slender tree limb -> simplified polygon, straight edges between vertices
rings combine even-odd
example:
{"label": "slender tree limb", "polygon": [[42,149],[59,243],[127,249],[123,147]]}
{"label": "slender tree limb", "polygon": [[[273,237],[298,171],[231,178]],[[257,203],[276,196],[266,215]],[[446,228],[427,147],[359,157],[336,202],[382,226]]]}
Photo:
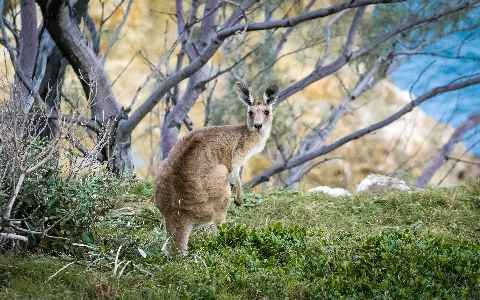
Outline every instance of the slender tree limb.
{"label": "slender tree limb", "polygon": [[[77,124],[85,127],[93,131],[98,134],[102,131],[101,127],[96,121],[87,119],[79,115],[70,115],[60,114],[60,120],[71,123]],[[53,120],[58,120],[59,116],[57,111],[53,111],[49,116],[48,119]]]}
{"label": "slender tree limb", "polygon": [[67,140],[86,157],[90,157],[100,162],[104,160],[103,154],[99,152],[94,152],[92,151],[86,147],[71,135],[67,135]]}
{"label": "slender tree limb", "polygon": [[176,6],[176,10],[177,28],[177,33],[179,37],[184,31],[185,27],[184,15],[183,2],[182,0],[175,0]]}
{"label": "slender tree limb", "polygon": [[92,42],[92,46],[93,50],[96,55],[99,55],[100,51],[100,35],[96,28],[95,22],[92,18],[88,12],[85,12],[84,17],[84,22],[86,27],[90,33],[91,38]]}
{"label": "slender tree limb", "polygon": [[353,17],[352,23],[348,32],[347,39],[344,46],[343,46],[341,55],[345,57],[349,57],[351,54],[353,45],[354,45],[356,35],[365,11],[366,8],[367,7],[363,6],[356,9],[355,12],[354,19]]}
{"label": "slender tree limb", "polygon": [[81,209],[81,206],[78,206],[75,208],[70,209],[70,211],[57,220],[47,228],[44,230],[42,236],[47,236],[48,232],[49,232],[57,226],[62,220],[67,219],[71,217],[77,212]]}
{"label": "slender tree limb", "polygon": [[4,209],[3,218],[4,220],[9,219],[10,219],[11,212],[17,198],[19,192],[24,180],[26,175],[26,171],[22,171],[16,183],[14,191],[9,201]]}
{"label": "slender tree limb", "polygon": [[[282,35],[282,39],[280,41],[277,45],[276,50],[276,56],[278,56],[278,55],[283,48],[287,41],[289,37],[295,28],[296,27],[289,27],[286,32]],[[310,0],[310,2],[306,5],[304,10],[303,11],[304,13],[308,12],[316,1],[314,0]]]}
{"label": "slender tree limb", "polygon": [[102,9],[102,15],[100,23],[100,31],[102,31],[103,26],[115,13],[121,7],[125,0],[121,0],[107,17],[104,17],[105,9],[104,10],[104,5],[106,2],[101,1]]}
{"label": "slender tree limb", "polygon": [[467,117],[469,118],[459,126],[454,131],[447,142],[441,147],[437,155],[431,160],[430,164],[417,179],[416,184],[417,187],[421,188],[425,187],[438,170],[443,166],[448,159],[450,154],[453,150],[456,144],[460,142],[463,135],[469,130],[474,128],[480,124],[480,113]]}
{"label": "slender tree limb", "polygon": [[480,84],[480,75],[477,75],[456,80],[446,85],[441,86],[428,91],[406,105],[395,113],[381,121],[373,124],[365,128],[356,131],[330,144],[306,153],[291,160],[285,163],[278,164],[267,170],[261,174],[255,177],[246,184],[250,186],[254,186],[258,184],[269,180],[270,177],[283,171],[292,168],[309,161],[319,156],[332,151],[351,141],[373,132],[388,125],[397,120],[407,113],[411,111],[421,103],[439,94],[457,90],[470,86]]}
{"label": "slender tree limb", "polygon": [[476,162],[463,159],[457,158],[450,156],[446,156],[447,160],[452,160],[452,161],[464,163],[473,165],[480,166],[480,163]]}
{"label": "slender tree limb", "polygon": [[317,65],[319,66],[323,65],[327,58],[328,58],[328,54],[330,49],[331,36],[330,29],[334,22],[335,22],[342,17],[345,13],[349,11],[351,9],[347,9],[340,12],[326,24],[325,28],[326,32],[326,36],[324,53],[322,58],[318,60]]}
{"label": "slender tree limb", "polygon": [[122,20],[119,25],[116,29],[108,46],[101,61],[102,65],[104,65],[107,58],[113,46],[117,39],[119,34],[129,15],[130,9],[133,2],[133,0],[129,0],[128,5],[127,3],[127,8],[122,19]]}
{"label": "slender tree limb", "polygon": [[[296,155],[297,157],[309,151],[323,147],[326,140],[335,127],[338,122],[346,113],[350,103],[356,99],[367,90],[371,88],[375,83],[374,77],[377,73],[384,62],[386,58],[380,57],[368,73],[360,80],[352,91],[345,100],[340,103],[331,113],[326,125],[321,129],[325,122],[321,122],[311,130],[314,132],[319,132],[318,136],[309,137],[307,136],[302,142]],[[292,173],[287,180],[287,185],[290,187],[300,179],[302,175],[308,173],[306,170],[308,166],[308,162],[293,168]]]}
{"label": "slender tree limb", "polygon": [[39,231],[35,231],[22,228],[18,226],[11,224],[10,227],[11,227],[17,231],[18,231],[34,235],[39,235],[53,239],[68,240],[70,239],[62,237],[47,235],[43,232]]}
{"label": "slender tree limb", "polygon": [[246,29],[244,24],[240,24],[223,28],[218,33],[218,38],[223,39],[233,35],[237,32],[243,32],[244,30],[247,32],[279,28],[284,27],[291,27],[307,21],[322,18],[337,13],[346,9],[367,6],[373,4],[404,2],[407,0],[359,0],[355,1],[346,1],[329,7],[316,10],[309,12],[303,13],[294,17],[283,19],[257,23],[250,23]]}

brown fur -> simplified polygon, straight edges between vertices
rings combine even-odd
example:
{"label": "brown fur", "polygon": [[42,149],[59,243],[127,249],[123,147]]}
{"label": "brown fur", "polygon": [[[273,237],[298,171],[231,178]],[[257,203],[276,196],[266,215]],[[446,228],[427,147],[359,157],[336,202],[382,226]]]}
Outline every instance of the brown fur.
{"label": "brown fur", "polygon": [[272,122],[272,105],[278,97],[278,86],[274,85],[268,87],[262,98],[255,98],[246,86],[237,82],[237,91],[241,99],[248,107],[248,114],[247,125],[235,126],[220,126],[203,128],[193,131],[177,142],[165,160],[160,163],[156,178],[155,204],[164,216],[168,239],[172,239],[175,246],[173,253],[168,240],[162,250],[167,255],[177,254],[186,250],[190,233],[194,228],[211,223],[218,225],[225,222],[228,207],[231,195],[231,190],[228,176],[231,172],[235,181],[236,192],[235,203],[241,206],[243,195],[240,170],[250,156],[260,152],[264,147],[271,130]]}

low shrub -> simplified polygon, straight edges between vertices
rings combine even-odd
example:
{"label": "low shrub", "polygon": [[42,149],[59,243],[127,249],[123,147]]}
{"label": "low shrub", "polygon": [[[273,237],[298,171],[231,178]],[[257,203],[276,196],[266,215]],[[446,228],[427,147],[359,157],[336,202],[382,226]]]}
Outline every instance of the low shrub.
{"label": "low shrub", "polygon": [[[89,245],[93,243],[93,233],[95,223],[101,220],[105,214],[118,200],[120,195],[124,194],[134,180],[133,178],[126,178],[120,179],[107,172],[92,172],[87,175],[80,175],[69,177],[62,176],[62,167],[57,160],[51,160],[43,165],[34,172],[26,176],[20,189],[14,206],[11,213],[11,219],[18,220],[18,233],[28,237],[28,245],[29,249],[35,249],[39,246],[46,250],[72,250],[71,244],[75,242]],[[13,184],[0,194],[0,207],[5,207],[12,193]],[[8,226],[7,222],[2,226]],[[4,228],[0,228],[1,233]]]}

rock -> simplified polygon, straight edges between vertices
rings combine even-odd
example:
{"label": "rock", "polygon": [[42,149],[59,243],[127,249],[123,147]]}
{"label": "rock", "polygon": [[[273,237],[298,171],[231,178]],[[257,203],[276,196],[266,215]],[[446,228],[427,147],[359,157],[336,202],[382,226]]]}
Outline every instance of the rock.
{"label": "rock", "polygon": [[356,192],[365,192],[363,191],[373,192],[393,190],[406,191],[412,190],[406,185],[405,181],[395,178],[383,175],[377,174],[370,174],[359,183],[356,188]]}
{"label": "rock", "polygon": [[309,193],[314,192],[321,192],[330,195],[334,197],[343,196],[351,196],[353,195],[346,190],[341,188],[331,188],[327,186],[319,186],[308,190]]}

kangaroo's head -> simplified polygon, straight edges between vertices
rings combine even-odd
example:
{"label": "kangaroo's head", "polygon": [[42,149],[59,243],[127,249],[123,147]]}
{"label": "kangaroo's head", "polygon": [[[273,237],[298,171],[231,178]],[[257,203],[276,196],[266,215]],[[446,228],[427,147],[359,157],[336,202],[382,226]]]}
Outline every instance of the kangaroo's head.
{"label": "kangaroo's head", "polygon": [[253,131],[262,132],[260,131],[270,130],[272,123],[272,114],[273,104],[277,101],[279,92],[279,86],[275,84],[268,86],[264,92],[262,98],[258,98],[253,95],[249,88],[242,83],[237,82],[236,87],[241,101],[248,106],[248,115],[247,124],[249,129]]}

